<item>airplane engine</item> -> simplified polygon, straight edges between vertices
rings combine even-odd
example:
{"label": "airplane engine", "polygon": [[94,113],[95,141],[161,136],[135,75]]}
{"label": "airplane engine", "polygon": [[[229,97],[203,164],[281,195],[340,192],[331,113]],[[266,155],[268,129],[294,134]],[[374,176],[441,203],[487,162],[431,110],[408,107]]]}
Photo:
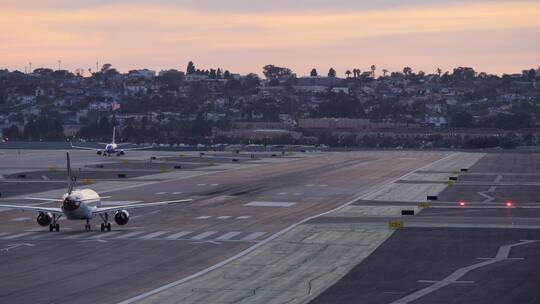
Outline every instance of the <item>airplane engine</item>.
{"label": "airplane engine", "polygon": [[96,151],[97,155],[102,155],[102,151],[97,151],[97,153]]}
{"label": "airplane engine", "polygon": [[41,226],[46,226],[50,225],[52,221],[52,217],[53,217],[51,213],[40,212],[37,217],[37,223]]}
{"label": "airplane engine", "polygon": [[127,224],[129,220],[129,213],[125,210],[120,210],[116,212],[114,216],[114,219],[117,224],[122,226]]}

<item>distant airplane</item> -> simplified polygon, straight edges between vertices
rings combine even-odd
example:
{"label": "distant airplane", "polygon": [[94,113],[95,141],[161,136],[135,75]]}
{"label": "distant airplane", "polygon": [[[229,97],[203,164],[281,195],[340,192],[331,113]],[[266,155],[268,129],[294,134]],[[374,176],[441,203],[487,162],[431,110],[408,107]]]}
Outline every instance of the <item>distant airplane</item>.
{"label": "distant airplane", "polygon": [[113,127],[112,143],[99,143],[101,144],[105,144],[105,148],[104,149],[100,149],[80,146],[76,146],[72,144],[71,145],[72,148],[96,151],[98,155],[109,156],[115,154],[118,156],[124,155],[126,151],[129,151],[146,149],[153,148],[150,146],[124,149],[120,149],[119,146],[128,144],[130,143],[125,143],[117,144],[115,141],[115,127]]}
{"label": "distant airplane", "polygon": [[[24,199],[55,202],[62,202],[61,208],[31,206],[15,205],[0,205],[0,209],[8,209],[38,212],[37,223],[42,226],[49,226],[49,231],[60,231],[58,221],[63,216],[70,220],[86,220],[85,230],[91,230],[90,220],[99,215],[103,222],[101,225],[101,231],[111,231],[111,225],[109,219],[109,215],[113,216],[115,222],[119,225],[124,225],[128,223],[129,219],[129,214],[127,210],[134,209],[152,207],[180,203],[192,201],[187,199],[128,205],[109,207],[101,207],[101,199],[111,197],[100,197],[98,193],[90,189],[74,189],[75,179],[72,174],[70,162],[69,152],[67,152],[67,176],[68,188],[67,193],[63,195],[61,199],[39,198],[28,197]],[[95,202],[95,206],[88,205]]]}

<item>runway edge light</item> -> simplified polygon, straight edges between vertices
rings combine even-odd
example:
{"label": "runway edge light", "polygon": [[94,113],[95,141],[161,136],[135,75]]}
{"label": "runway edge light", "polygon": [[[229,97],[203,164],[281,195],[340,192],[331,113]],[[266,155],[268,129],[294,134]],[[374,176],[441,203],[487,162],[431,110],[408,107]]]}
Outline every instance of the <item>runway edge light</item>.
{"label": "runway edge light", "polygon": [[460,207],[465,207],[466,205],[467,204],[463,201],[459,201],[459,203],[458,203]]}

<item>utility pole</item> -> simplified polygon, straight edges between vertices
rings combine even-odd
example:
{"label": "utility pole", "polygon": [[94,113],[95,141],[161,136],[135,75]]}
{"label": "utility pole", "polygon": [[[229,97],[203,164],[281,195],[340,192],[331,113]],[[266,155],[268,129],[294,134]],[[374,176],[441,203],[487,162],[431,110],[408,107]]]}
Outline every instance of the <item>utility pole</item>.
{"label": "utility pole", "polygon": [[58,60],[58,70],[61,70],[61,60]]}

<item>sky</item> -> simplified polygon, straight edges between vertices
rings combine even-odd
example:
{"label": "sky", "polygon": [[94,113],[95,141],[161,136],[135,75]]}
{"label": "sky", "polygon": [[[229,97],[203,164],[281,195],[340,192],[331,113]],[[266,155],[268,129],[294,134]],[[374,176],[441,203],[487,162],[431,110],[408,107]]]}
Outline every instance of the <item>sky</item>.
{"label": "sky", "polygon": [[0,0],[0,68],[23,71],[32,61],[32,68],[45,67],[57,69],[59,59],[62,69],[96,69],[96,64],[110,63],[121,72],[139,68],[185,70],[188,60],[194,61],[198,69],[220,68],[243,74],[253,72],[261,75],[263,66],[267,64],[289,67],[299,75],[306,75],[314,67],[323,75],[331,66],[342,76],[346,70],[357,68],[367,72],[372,64],[380,70],[401,71],[405,65],[431,74],[438,68],[447,71],[459,66],[468,66],[480,71],[496,74],[519,72],[523,69],[540,68],[540,1],[476,0],[292,0],[153,0]]}

